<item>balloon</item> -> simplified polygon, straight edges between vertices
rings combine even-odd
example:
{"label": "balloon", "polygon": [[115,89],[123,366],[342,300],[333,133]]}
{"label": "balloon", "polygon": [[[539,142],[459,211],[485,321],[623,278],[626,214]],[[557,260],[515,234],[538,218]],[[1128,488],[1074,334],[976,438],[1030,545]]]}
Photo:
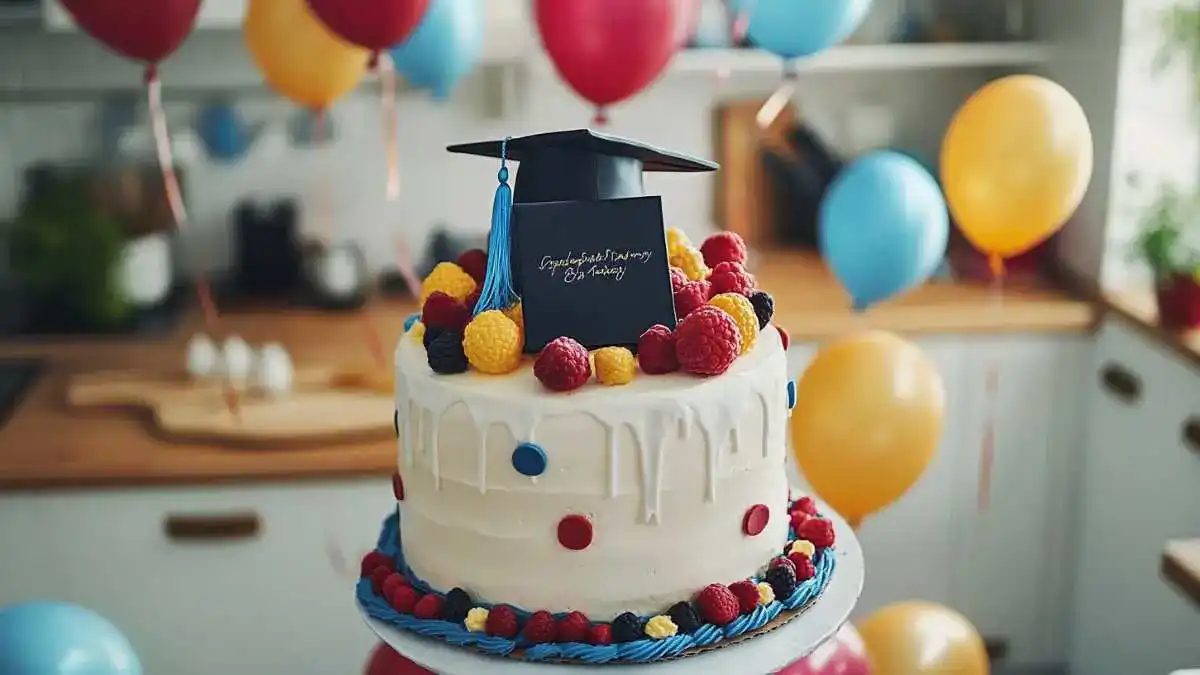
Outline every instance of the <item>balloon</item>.
{"label": "balloon", "polygon": [[915,160],[898,152],[884,151],[870,154],[853,162],[838,175],[828,190],[820,206],[818,229],[818,240],[823,257],[841,284],[850,294],[854,307],[860,310],[921,284],[931,276],[945,258],[949,235],[949,218],[944,200],[936,180]]}
{"label": "balloon", "polygon": [[105,619],[92,611],[72,604],[56,602],[30,602],[0,608],[0,673],[11,674],[36,673],[42,675],[142,675],[142,667],[131,645],[118,629]]}
{"label": "balloon", "polygon": [[870,664],[861,638],[853,626],[847,622],[835,635],[818,647],[806,657],[779,671],[776,675],[872,675]]}
{"label": "balloon", "polygon": [[60,0],[63,6],[77,24],[96,39],[114,51],[128,58],[150,64],[154,64],[164,59],[176,50],[193,28],[202,0],[159,0],[149,3],[144,0]]}
{"label": "balloon", "polygon": [[984,642],[970,622],[960,614],[942,606],[924,602],[903,602],[884,607],[859,624],[859,630],[871,662],[874,675],[988,675],[990,667]]}
{"label": "balloon", "polygon": [[1077,209],[1088,187],[1093,167],[1093,148],[1090,128],[1084,110],[1066,89],[1043,77],[1019,75],[997,79],[974,93],[956,113],[945,136],[940,154],[940,170],[950,211],[968,241],[995,261],[1024,253],[1054,234]]}
{"label": "balloon", "polygon": [[368,52],[348,44],[335,36],[318,21],[305,4],[305,0],[250,0],[243,27],[244,37],[248,48],[268,84],[280,94],[301,105],[316,109],[323,109],[356,86],[365,72],[369,56]]}
{"label": "balloon", "polygon": [[625,100],[645,87],[660,74],[679,47],[682,15],[678,0],[535,0],[535,16],[542,43],[560,75],[578,94],[599,108]]}
{"label": "balloon", "polygon": [[386,644],[380,643],[373,651],[367,663],[364,675],[435,675],[431,672],[401,655]]}
{"label": "balloon", "polygon": [[796,385],[795,404],[790,422],[793,454],[812,489],[855,527],[865,517],[881,509],[900,497],[918,480],[935,453],[942,432],[945,394],[942,380],[933,363],[916,346],[889,332],[868,331],[847,336],[821,348]]}
{"label": "balloon", "polygon": [[375,52],[380,52],[400,43],[411,34],[427,10],[430,0],[307,0],[307,4],[323,24],[348,42]]}
{"label": "balloon", "polygon": [[857,29],[871,8],[873,0],[738,0],[733,4],[737,9],[747,11],[750,16],[746,34],[754,45],[786,59],[811,56],[843,41]]}
{"label": "balloon", "polygon": [[676,34],[677,48],[686,48],[699,29],[702,13],[702,5],[705,0],[678,0],[680,16],[677,25],[677,30]]}
{"label": "balloon", "polygon": [[431,89],[435,98],[445,98],[457,80],[469,71],[482,52],[484,28],[483,0],[432,0],[430,7],[412,35],[401,44],[390,51],[396,67],[413,86]]}

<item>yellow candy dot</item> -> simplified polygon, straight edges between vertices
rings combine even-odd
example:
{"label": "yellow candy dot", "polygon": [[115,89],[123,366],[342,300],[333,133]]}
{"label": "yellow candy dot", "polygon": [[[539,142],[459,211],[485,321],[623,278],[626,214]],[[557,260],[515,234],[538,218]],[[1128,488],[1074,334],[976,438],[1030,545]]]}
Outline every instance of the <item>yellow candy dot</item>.
{"label": "yellow candy dot", "polygon": [[745,296],[737,293],[722,293],[709,300],[708,304],[717,307],[733,318],[738,327],[741,340],[741,355],[746,353],[755,345],[759,332],[758,320],[752,304]]}
{"label": "yellow candy dot", "polygon": [[523,343],[520,327],[498,310],[489,310],[478,315],[468,324],[464,332],[463,349],[470,365],[480,372],[491,374],[505,374],[513,371],[521,364]]}
{"label": "yellow candy dot", "polygon": [[644,631],[647,636],[654,639],[661,639],[675,636],[678,632],[678,627],[668,616],[662,615],[658,615],[648,620],[645,626]]}
{"label": "yellow candy dot", "polygon": [[467,614],[464,624],[468,631],[473,632],[484,632],[486,629],[486,625],[489,615],[489,611],[485,608],[477,607],[471,609]]}
{"label": "yellow candy dot", "polygon": [[759,596],[759,601],[761,605],[767,605],[775,600],[775,594],[772,587],[766,583],[760,583],[756,586]]}
{"label": "yellow candy dot", "polygon": [[423,344],[423,339],[426,327],[422,322],[418,321],[413,324],[409,331],[409,334],[416,343]]}
{"label": "yellow candy dot", "polygon": [[666,230],[666,236],[668,255],[672,256],[688,248],[693,248],[692,244],[686,234],[678,228],[672,227]]}
{"label": "yellow candy dot", "polygon": [[595,371],[599,380],[602,384],[611,386],[627,384],[633,380],[636,372],[636,361],[631,351],[624,347],[613,347],[600,348],[593,353]]}
{"label": "yellow candy dot", "polygon": [[711,272],[704,262],[702,254],[698,250],[689,247],[670,255],[669,261],[670,265],[680,268],[690,281],[694,281],[705,280]]}
{"label": "yellow candy dot", "polygon": [[816,550],[814,543],[805,540],[796,540],[791,546],[789,550],[789,554],[800,553],[811,559],[815,554]]}
{"label": "yellow candy dot", "polygon": [[437,265],[422,283],[419,301],[421,308],[432,293],[440,291],[460,301],[464,301],[476,288],[475,280],[454,262],[442,262]]}

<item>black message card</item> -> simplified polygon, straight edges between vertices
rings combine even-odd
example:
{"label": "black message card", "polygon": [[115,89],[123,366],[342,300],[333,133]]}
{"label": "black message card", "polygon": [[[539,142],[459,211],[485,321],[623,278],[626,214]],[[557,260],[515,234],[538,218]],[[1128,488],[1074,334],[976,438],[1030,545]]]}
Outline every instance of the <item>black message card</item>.
{"label": "black message card", "polygon": [[653,196],[610,200],[521,204],[514,205],[514,254],[522,293],[526,353],[536,353],[554,338],[569,336],[590,349],[611,345],[634,346],[643,332],[656,323],[675,328],[675,316],[660,198]]}

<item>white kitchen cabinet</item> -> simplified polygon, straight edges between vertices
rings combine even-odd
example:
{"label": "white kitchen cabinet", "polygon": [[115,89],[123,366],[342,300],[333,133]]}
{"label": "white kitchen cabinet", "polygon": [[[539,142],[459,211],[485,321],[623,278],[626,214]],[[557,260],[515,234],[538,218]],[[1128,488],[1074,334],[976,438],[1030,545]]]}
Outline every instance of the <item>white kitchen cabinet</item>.
{"label": "white kitchen cabinet", "polygon": [[[1083,675],[1127,675],[1131,673],[1163,673],[1200,665],[1200,613],[1159,576],[1160,554],[1167,540],[1200,536],[1200,456],[1186,447],[1181,430],[1189,416],[1200,415],[1200,370],[1142,337],[1122,321],[1111,319],[1103,327],[1086,385],[1088,430],[1082,466],[1081,518],[1070,654],[1071,671]],[[1106,379],[1119,383],[1131,378],[1138,391],[1133,397],[1123,397],[1104,384]]]}

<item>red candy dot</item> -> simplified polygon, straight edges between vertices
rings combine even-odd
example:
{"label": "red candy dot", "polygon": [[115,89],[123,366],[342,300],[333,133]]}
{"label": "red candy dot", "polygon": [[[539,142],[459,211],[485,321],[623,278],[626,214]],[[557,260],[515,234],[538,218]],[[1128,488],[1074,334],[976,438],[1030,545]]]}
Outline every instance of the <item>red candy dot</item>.
{"label": "red candy dot", "polygon": [[397,501],[403,501],[405,493],[403,481],[401,476],[397,471],[392,478],[392,484],[394,496]]}
{"label": "red candy dot", "polygon": [[749,536],[757,536],[765,529],[770,517],[770,512],[768,507],[762,504],[758,504],[749,508],[746,513],[743,520],[743,532]]}
{"label": "red candy dot", "polygon": [[580,515],[567,515],[560,520],[557,529],[558,542],[565,548],[576,551],[583,550],[589,547],[593,539],[593,527],[591,522],[587,517]]}

